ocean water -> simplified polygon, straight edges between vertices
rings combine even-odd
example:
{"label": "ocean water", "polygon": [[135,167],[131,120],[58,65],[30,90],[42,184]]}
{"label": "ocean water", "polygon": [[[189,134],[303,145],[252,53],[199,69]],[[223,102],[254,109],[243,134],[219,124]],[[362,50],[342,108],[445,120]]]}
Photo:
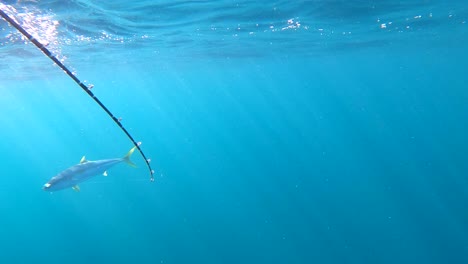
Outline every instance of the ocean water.
{"label": "ocean water", "polygon": [[109,170],[109,177],[98,176],[80,185],[81,192],[66,190],[50,193],[41,190],[44,183],[61,171],[79,162],[84,154],[90,161],[123,156],[133,145],[105,113],[71,79],[5,21],[0,20],[0,177],[0,263],[21,263],[468,263],[468,44],[468,4],[462,0],[354,1],[326,0],[296,1],[38,1],[2,1],[0,7],[46,46],[82,80],[94,85],[93,92],[122,122],[151,160],[156,179],[152,184],[144,161],[138,152],[131,156],[138,169],[121,164]]}

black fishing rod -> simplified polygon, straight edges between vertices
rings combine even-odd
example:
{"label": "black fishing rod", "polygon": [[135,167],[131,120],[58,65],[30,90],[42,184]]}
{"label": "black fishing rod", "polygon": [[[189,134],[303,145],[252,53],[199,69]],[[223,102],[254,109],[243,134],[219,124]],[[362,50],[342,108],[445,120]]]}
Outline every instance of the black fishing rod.
{"label": "black fishing rod", "polygon": [[127,136],[138,150],[144,159],[150,172],[150,181],[153,182],[154,180],[154,170],[152,170],[150,163],[150,159],[146,158],[145,154],[143,152],[140,147],[141,142],[136,142],[134,139],[121,123],[119,118],[116,118],[104,104],[93,94],[91,90],[92,86],[87,86],[82,82],[61,62],[42,44],[30,34],[21,26],[14,20],[2,10],[0,8],[0,16],[4,19],[30,41],[50,59],[57,65],[76,83],[103,109],[121,129]]}

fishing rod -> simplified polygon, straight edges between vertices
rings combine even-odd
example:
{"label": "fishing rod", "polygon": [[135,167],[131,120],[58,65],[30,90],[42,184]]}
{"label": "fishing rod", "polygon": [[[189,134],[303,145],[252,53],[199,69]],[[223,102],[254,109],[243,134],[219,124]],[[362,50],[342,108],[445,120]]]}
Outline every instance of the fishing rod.
{"label": "fishing rod", "polygon": [[76,83],[102,108],[121,129],[127,136],[138,150],[144,159],[146,163],[150,173],[150,181],[154,183],[154,171],[151,167],[150,163],[150,159],[147,158],[141,148],[140,149],[141,142],[136,142],[130,134],[125,128],[120,121],[120,118],[116,118],[104,104],[93,94],[91,90],[93,87],[92,85],[88,86],[82,82],[60,61],[51,53],[49,49],[30,34],[21,26],[13,19],[2,10],[0,8],[0,16],[16,29],[24,36],[30,41],[50,59],[57,65]]}

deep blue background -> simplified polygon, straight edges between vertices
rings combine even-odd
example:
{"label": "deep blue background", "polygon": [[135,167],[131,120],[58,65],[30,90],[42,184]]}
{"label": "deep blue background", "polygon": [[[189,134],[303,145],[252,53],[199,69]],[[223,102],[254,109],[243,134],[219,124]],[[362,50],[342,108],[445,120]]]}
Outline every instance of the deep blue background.
{"label": "deep blue background", "polygon": [[334,50],[320,56],[274,56],[263,58],[220,58],[160,63],[156,58],[135,62],[107,64],[75,64],[80,76],[95,84],[94,92],[123,122],[151,159],[157,175],[155,183],[151,183],[144,163],[137,152],[132,158],[139,169],[120,165],[109,171],[109,178],[99,177],[82,184],[80,193],[66,190],[50,194],[41,190],[41,186],[60,171],[79,162],[82,154],[91,160],[123,156],[131,147],[131,142],[91,99],[45,58],[35,72],[43,77],[20,81],[4,80],[0,86],[0,173],[0,257],[2,263],[467,263],[468,259],[468,173],[468,129],[467,52],[463,45],[453,41],[444,45],[415,41],[410,43],[345,51]]}

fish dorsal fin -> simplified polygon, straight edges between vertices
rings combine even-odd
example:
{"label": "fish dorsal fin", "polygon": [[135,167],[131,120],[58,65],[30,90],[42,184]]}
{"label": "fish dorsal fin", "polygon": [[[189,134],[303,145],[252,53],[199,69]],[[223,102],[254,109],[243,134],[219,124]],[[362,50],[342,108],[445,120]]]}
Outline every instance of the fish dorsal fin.
{"label": "fish dorsal fin", "polygon": [[104,171],[103,176],[107,177],[108,175],[107,171]]}
{"label": "fish dorsal fin", "polygon": [[80,192],[80,187],[77,185],[73,186],[72,189],[76,192]]}
{"label": "fish dorsal fin", "polygon": [[83,156],[80,161],[80,164],[87,162],[86,158],[84,157],[86,156]]}

